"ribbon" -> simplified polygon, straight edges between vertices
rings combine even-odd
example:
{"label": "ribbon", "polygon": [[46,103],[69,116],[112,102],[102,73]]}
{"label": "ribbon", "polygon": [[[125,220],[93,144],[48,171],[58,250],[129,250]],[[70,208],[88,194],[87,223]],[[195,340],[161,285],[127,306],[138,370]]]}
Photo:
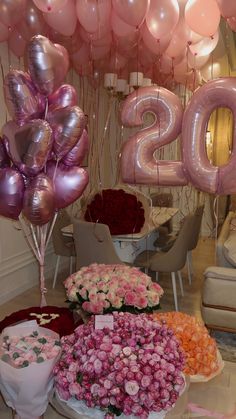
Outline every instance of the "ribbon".
{"label": "ribbon", "polygon": [[193,403],[189,403],[187,407],[188,407],[188,410],[193,413],[197,413],[205,417],[211,417],[219,419],[228,419],[235,418],[236,416],[236,406],[235,404],[235,409],[232,413],[228,414],[216,413],[218,412],[211,411],[201,407]]}

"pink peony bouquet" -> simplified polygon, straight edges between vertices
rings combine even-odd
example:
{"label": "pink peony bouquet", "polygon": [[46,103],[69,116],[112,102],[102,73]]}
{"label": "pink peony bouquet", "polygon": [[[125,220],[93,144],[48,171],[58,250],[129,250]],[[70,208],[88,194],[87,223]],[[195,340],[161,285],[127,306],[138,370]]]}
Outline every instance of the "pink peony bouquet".
{"label": "pink peony bouquet", "polygon": [[49,394],[53,386],[53,369],[61,353],[61,349],[60,338],[58,334],[48,329],[38,326],[36,321],[25,322],[18,325],[5,328],[0,337],[0,390],[5,400],[6,404],[10,407],[17,413],[17,417],[27,419],[38,419],[46,411],[49,398]]}
{"label": "pink peony bouquet", "polygon": [[185,381],[182,374],[184,363],[184,356],[177,340],[169,328],[153,320],[146,314],[135,315],[129,313],[113,312],[113,329],[106,327],[101,330],[95,330],[95,316],[90,319],[89,323],[79,326],[73,334],[62,338],[62,355],[54,369],[56,390],[60,398],[66,401],[69,407],[76,399],[80,407],[80,401],[91,409],[98,408],[102,410],[106,419],[123,414],[128,416],[133,415],[141,419],[147,419],[150,412],[166,412],[172,408],[185,387]]}
{"label": "pink peony bouquet", "polygon": [[78,304],[87,312],[95,314],[108,313],[114,311],[127,311],[135,313],[150,312],[159,308],[159,302],[160,298],[163,294],[162,288],[156,283],[152,282],[151,278],[137,268],[124,265],[119,265],[91,264],[90,266],[84,267],[77,272],[68,277],[64,282],[66,290],[67,296],[70,302],[74,303],[74,309]]}

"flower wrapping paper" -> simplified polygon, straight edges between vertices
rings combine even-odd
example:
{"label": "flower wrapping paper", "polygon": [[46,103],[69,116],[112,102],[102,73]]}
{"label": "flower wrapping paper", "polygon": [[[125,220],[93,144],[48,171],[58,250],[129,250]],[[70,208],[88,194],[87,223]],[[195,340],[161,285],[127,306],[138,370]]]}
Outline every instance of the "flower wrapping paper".
{"label": "flower wrapping paper", "polygon": [[[0,361],[0,389],[6,403],[10,407],[17,412],[18,418],[23,419],[37,419],[46,411],[48,404],[49,394],[53,387],[54,378],[52,373],[54,366],[58,359],[59,355],[58,356],[40,363],[33,363],[26,367],[18,369],[1,360]],[[38,326],[36,321],[29,321],[16,326],[5,328],[0,337],[0,346],[2,346],[3,338],[4,335],[13,336],[25,336],[36,331],[40,334],[51,336],[57,340],[61,340],[58,334],[48,329],[44,328]]]}

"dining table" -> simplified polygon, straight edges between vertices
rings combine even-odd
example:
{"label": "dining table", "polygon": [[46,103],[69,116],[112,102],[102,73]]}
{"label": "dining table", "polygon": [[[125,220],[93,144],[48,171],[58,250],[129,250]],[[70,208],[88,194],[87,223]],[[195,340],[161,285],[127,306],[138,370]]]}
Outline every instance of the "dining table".
{"label": "dining table", "polygon": [[[153,244],[158,236],[158,228],[174,217],[178,213],[179,209],[172,207],[150,207],[149,215],[139,233],[122,234],[118,235],[112,235],[112,239],[116,251],[121,260],[125,262],[132,263],[139,253],[145,250],[157,250]],[[62,228],[62,232],[64,236],[73,237],[73,223],[67,226]]]}

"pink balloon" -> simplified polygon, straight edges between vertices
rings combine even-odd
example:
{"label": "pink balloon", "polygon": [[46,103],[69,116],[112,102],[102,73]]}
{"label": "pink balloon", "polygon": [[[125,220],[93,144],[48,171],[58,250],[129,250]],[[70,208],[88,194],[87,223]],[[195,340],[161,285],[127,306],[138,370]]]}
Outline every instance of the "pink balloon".
{"label": "pink balloon", "polygon": [[37,91],[28,73],[23,72],[18,70],[11,70],[6,76],[4,80],[4,92],[5,102],[9,113],[14,120],[20,125],[33,118],[41,117],[45,109],[45,99]]}
{"label": "pink balloon", "polygon": [[55,12],[59,10],[64,6],[66,5],[67,1],[68,0],[33,0],[33,1],[35,4],[41,11],[46,13]]}
{"label": "pink balloon", "polygon": [[26,0],[1,0],[0,3],[0,15],[1,23],[2,23],[8,27],[14,27],[22,18],[26,4]]}
{"label": "pink balloon", "polygon": [[189,50],[187,55],[188,63],[189,67],[192,69],[199,69],[203,67],[209,59],[210,55],[201,56],[195,55],[192,54],[190,50]]}
{"label": "pink balloon", "polygon": [[124,68],[127,62],[127,59],[125,58],[119,53],[113,52],[115,53],[111,54],[110,59],[108,65],[108,72],[114,72],[114,73],[118,72],[123,68]]}
{"label": "pink balloon", "polygon": [[193,185],[197,188],[203,191],[214,194],[234,194],[236,191],[236,181],[234,176],[232,175],[235,171],[236,164],[235,141],[235,128],[234,131],[234,140],[233,150],[229,161],[226,165],[218,167],[212,165],[207,156],[205,141],[208,123],[211,114],[217,107],[226,107],[231,109],[235,121],[236,116],[236,79],[232,77],[228,77],[210,81],[197,90],[191,100],[184,114],[182,135],[183,149],[183,158],[185,169]]}
{"label": "pink balloon", "polygon": [[24,189],[25,189],[24,182],[22,175],[16,170],[12,168],[4,168],[0,170],[0,215],[6,217],[17,220],[22,209]]}
{"label": "pink balloon", "polygon": [[59,162],[58,166],[53,162],[49,162],[47,166],[47,174],[49,178],[53,180],[55,199],[56,208],[58,209],[66,207],[71,204],[77,199],[81,196],[88,183],[89,178],[87,171],[81,168],[75,166],[69,167]]}
{"label": "pink balloon", "polygon": [[93,60],[97,60],[102,58],[107,55],[110,51],[110,45],[105,45],[103,46],[91,46],[91,59]]}
{"label": "pink balloon", "polygon": [[203,36],[212,36],[217,31],[220,21],[220,13],[219,8],[215,0],[192,0],[187,2],[185,9],[185,16],[186,22],[192,30],[199,34]]}
{"label": "pink balloon", "polygon": [[7,167],[9,167],[11,162],[10,163],[10,159],[7,153],[6,148],[5,149],[4,143],[1,137],[0,138],[0,167],[1,169]]}
{"label": "pink balloon", "polygon": [[69,107],[56,109],[50,112],[48,112],[47,119],[51,126],[53,131],[54,141],[53,146],[53,150],[57,158],[60,159],[66,155],[75,145],[78,139],[81,135],[85,126],[85,116],[82,110],[77,106]]}
{"label": "pink balloon", "polygon": [[115,10],[112,10],[111,17],[111,26],[114,33],[118,36],[126,36],[135,32],[136,29],[133,26],[129,25],[121,19],[120,18],[114,11]]}
{"label": "pink balloon", "polygon": [[183,75],[189,72],[187,57],[188,56],[185,56],[182,61],[175,66],[174,67],[174,76],[178,74],[179,75]]}
{"label": "pink balloon", "polygon": [[95,32],[91,33],[86,31],[82,26],[80,26],[79,31],[82,40],[86,43],[90,43],[92,42],[97,44],[95,45],[104,45],[108,43],[110,44],[112,40],[111,33],[111,29],[110,22],[108,22],[108,23]]}
{"label": "pink balloon", "polygon": [[26,42],[22,35],[20,34],[16,28],[14,28],[9,37],[8,43],[9,45],[10,50],[18,57],[20,57],[24,55],[25,50],[26,46]]}
{"label": "pink balloon", "polygon": [[23,17],[19,23],[17,25],[17,29],[18,31],[23,37],[26,41],[29,41],[32,36],[39,34],[43,35],[47,31],[48,27],[40,11],[31,1],[27,1],[25,11]]}
{"label": "pink balloon", "polygon": [[7,123],[3,126],[3,140],[9,155],[14,163],[21,172],[28,176],[33,176],[39,173],[44,167],[51,150],[53,141],[52,134],[52,130],[49,124],[44,120],[37,119],[39,120],[32,120],[20,127],[15,122],[11,121]]}
{"label": "pink balloon", "polygon": [[121,164],[122,178],[124,182],[134,184],[160,185],[165,186],[187,185],[187,180],[183,171],[183,164],[179,161],[156,160],[154,153],[158,148],[170,143],[177,138],[181,130],[183,110],[180,100],[175,94],[161,87],[142,87],[128,96],[123,105],[121,114],[121,118],[123,125],[131,127],[143,125],[143,115],[147,112],[151,112],[156,116],[156,120],[150,127],[142,129],[128,139],[123,146],[121,154]]}
{"label": "pink balloon", "polygon": [[232,30],[232,31],[236,32],[236,14],[235,17],[231,17],[226,19],[229,26]]}
{"label": "pink balloon", "polygon": [[89,150],[89,141],[88,134],[86,129],[84,129],[82,134],[77,143],[71,150],[63,159],[62,162],[67,166],[79,166],[83,161]]}
{"label": "pink balloon", "polygon": [[8,38],[10,34],[10,32],[7,26],[6,26],[0,22],[0,42],[6,41]]}
{"label": "pink balloon", "polygon": [[165,54],[172,58],[175,58],[184,53],[185,53],[187,45],[188,45],[188,35],[185,28],[184,23],[181,19],[180,21],[176,27],[172,35],[170,43],[165,52]]}
{"label": "pink balloon", "polygon": [[62,34],[52,29],[50,31],[50,38],[52,41],[65,47],[67,51],[71,54],[73,54],[80,49],[82,45],[82,41],[80,35],[80,28],[78,24],[72,36],[69,37]]}
{"label": "pink balloon", "polygon": [[66,50],[62,45],[54,44],[47,38],[40,35],[35,35],[30,41],[28,47],[28,64],[31,77],[35,85],[41,94],[46,95],[46,96],[54,92],[60,85],[67,73],[69,66],[69,58]]}
{"label": "pink balloon", "polygon": [[53,110],[55,108],[64,108],[68,106],[73,106],[77,105],[78,101],[78,98],[77,93],[74,87],[68,84],[64,84],[59,87],[53,94],[48,97],[49,111]]}
{"label": "pink balloon", "polygon": [[98,31],[104,26],[106,26],[106,23],[110,20],[111,8],[111,0],[77,0],[76,4],[77,16],[80,23],[84,28],[87,32],[93,33]]}
{"label": "pink balloon", "polygon": [[55,210],[55,201],[53,183],[51,179],[44,173],[39,173],[34,179],[30,181],[29,185],[28,185],[24,194],[23,207],[23,213],[26,218],[34,225],[43,225],[49,222],[52,218],[54,214]]}
{"label": "pink balloon", "polygon": [[146,23],[149,30],[153,36],[157,39],[161,39],[161,37],[171,33],[177,25],[179,17],[179,6],[177,0],[150,0],[150,6],[146,18]]}
{"label": "pink balloon", "polygon": [[195,44],[190,45],[189,48],[191,52],[193,55],[204,56],[209,55],[215,48],[219,40],[219,34],[218,30],[215,34],[210,37],[206,38],[204,38],[199,42]]}
{"label": "pink balloon", "polygon": [[44,14],[44,18],[48,25],[52,27],[53,29],[66,36],[72,36],[75,30],[77,22],[76,10],[74,1],[72,0],[67,0],[67,2],[58,10],[54,12]]}
{"label": "pink balloon", "polygon": [[149,30],[145,22],[144,23],[141,29],[141,33],[143,41],[147,48],[155,54],[158,55],[162,54],[165,51],[169,44],[171,39],[171,35],[163,35],[159,40],[155,39]]}
{"label": "pink balloon", "polygon": [[149,5],[149,0],[112,0],[112,5],[116,14],[125,22],[129,25],[136,27],[137,27],[144,21]]}
{"label": "pink balloon", "polygon": [[224,18],[236,17],[236,4],[235,0],[216,0],[216,3],[217,1],[221,13]]}
{"label": "pink balloon", "polygon": [[194,91],[198,88],[202,78],[201,77],[201,73],[197,70],[192,70],[185,74],[175,74],[175,81],[177,81],[179,83],[184,85],[186,89],[193,91]]}

